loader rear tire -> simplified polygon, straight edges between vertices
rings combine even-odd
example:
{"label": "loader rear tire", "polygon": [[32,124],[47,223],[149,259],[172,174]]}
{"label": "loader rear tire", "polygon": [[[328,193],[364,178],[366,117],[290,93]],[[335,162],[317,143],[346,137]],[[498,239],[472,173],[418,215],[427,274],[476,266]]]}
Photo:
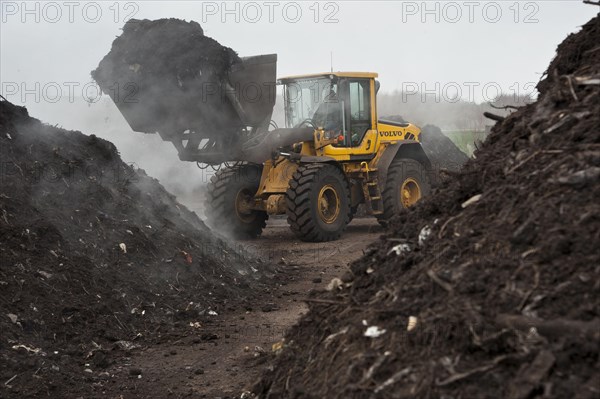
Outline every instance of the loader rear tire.
{"label": "loader rear tire", "polygon": [[405,158],[401,158],[393,161],[388,170],[385,186],[382,193],[383,205],[384,210],[382,214],[377,216],[378,221],[382,226],[387,227],[391,219],[403,210],[412,206],[423,197],[430,194],[431,189],[428,177],[424,166],[416,160]]}
{"label": "loader rear tire", "polygon": [[303,241],[316,242],[332,241],[338,239],[346,228],[351,218],[350,193],[348,182],[342,171],[334,165],[319,163],[300,166],[293,175],[286,193],[287,215],[288,224],[293,232]]}
{"label": "loader rear tire", "polygon": [[268,218],[268,214],[263,211],[254,210],[247,208],[259,188],[262,171],[262,166],[250,164],[243,164],[235,166],[222,168],[212,177],[208,186],[206,201],[206,216],[208,224],[216,230],[227,236],[237,239],[251,239],[260,236]]}

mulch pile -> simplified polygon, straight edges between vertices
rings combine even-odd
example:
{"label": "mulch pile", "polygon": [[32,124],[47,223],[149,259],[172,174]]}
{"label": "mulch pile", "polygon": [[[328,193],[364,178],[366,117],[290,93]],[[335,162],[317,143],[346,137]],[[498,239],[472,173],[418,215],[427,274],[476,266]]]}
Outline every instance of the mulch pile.
{"label": "mulch pile", "polygon": [[442,132],[440,128],[434,125],[425,125],[421,131],[420,139],[424,150],[432,163],[433,169],[438,170],[443,169],[451,171],[458,171],[465,164],[469,157],[463,152]]}
{"label": "mulch pile", "polygon": [[310,312],[290,331],[273,367],[253,388],[260,397],[345,398],[395,397],[444,398],[597,398],[600,394],[600,295],[600,202],[600,18],[596,17],[558,46],[557,55],[538,87],[540,94],[536,102],[519,109],[500,122],[455,179],[445,181],[438,192],[395,220],[390,233],[377,242],[365,256],[351,265],[351,271],[328,292],[309,300]]}
{"label": "mulch pile", "polygon": [[94,136],[48,126],[29,116],[25,108],[0,101],[0,156],[2,163],[0,196],[0,397],[70,397],[75,394],[103,389],[97,373],[110,365],[113,357],[134,347],[159,341],[175,329],[192,329],[187,324],[211,319],[211,313],[242,309],[256,300],[263,287],[262,278],[273,270],[259,262],[242,258],[225,243],[215,237],[197,216],[182,205],[154,179],[124,163],[113,144]]}
{"label": "mulch pile", "polygon": [[240,120],[222,94],[221,80],[240,59],[233,50],[204,35],[203,28],[196,22],[171,18],[154,20],[130,20],[124,25],[122,34],[114,40],[111,50],[101,61],[92,75],[103,91],[110,95],[134,130],[149,133],[159,132],[166,136],[182,133],[188,129],[200,129],[210,131],[211,126],[222,126],[221,118]]}
{"label": "mulch pile", "polygon": [[[425,125],[421,130],[420,141],[422,146],[432,165],[433,172],[431,175],[434,186],[438,184],[440,179],[440,172],[444,171],[456,172],[465,164],[469,157],[463,152],[442,132],[440,128],[434,125]],[[401,115],[394,115],[381,118],[387,120],[401,122],[406,122]]]}

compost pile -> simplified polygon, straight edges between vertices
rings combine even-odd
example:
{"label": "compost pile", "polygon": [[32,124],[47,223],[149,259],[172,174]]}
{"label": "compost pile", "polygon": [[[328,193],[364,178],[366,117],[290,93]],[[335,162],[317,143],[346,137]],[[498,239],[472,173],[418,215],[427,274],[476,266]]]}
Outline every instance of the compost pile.
{"label": "compost pile", "polygon": [[113,357],[134,348],[164,339],[175,328],[192,330],[188,323],[202,323],[213,314],[241,307],[255,301],[262,284],[258,279],[268,268],[252,260],[243,259],[218,238],[214,236],[196,215],[185,208],[154,179],[123,162],[113,144],[94,136],[48,126],[29,116],[25,109],[3,100],[0,104],[0,142],[2,165],[2,184],[0,190],[0,359],[0,396],[15,397],[37,396],[66,397],[75,392],[81,392],[83,380],[88,382],[86,390],[98,385],[97,373],[111,364]]}
{"label": "compost pile", "polygon": [[558,46],[557,55],[538,87],[540,94],[537,102],[518,109],[499,123],[454,180],[449,180],[430,198],[395,220],[390,233],[375,244],[365,256],[351,265],[351,271],[327,293],[309,302],[311,310],[288,335],[274,367],[253,388],[261,397],[364,398],[380,397],[511,398],[555,397],[568,398],[597,398],[600,394],[600,318],[600,255],[597,244],[600,240],[600,40],[600,18],[596,17]]}
{"label": "compost pile", "polygon": [[[435,179],[434,186],[439,182],[439,177],[442,170],[454,172],[458,171],[469,158],[466,154],[459,149],[446,135],[444,135],[440,128],[434,125],[425,125],[421,130],[419,139],[426,154],[431,162],[433,171],[432,178]],[[394,115],[381,118],[387,120],[401,122],[407,122],[399,115]]]}
{"label": "compost pile", "polygon": [[434,125],[427,125],[422,128],[420,138],[423,147],[432,164],[435,169],[445,169],[451,171],[458,171],[468,159],[468,156],[457,147],[448,137],[444,135],[440,128]]}
{"label": "compost pile", "polygon": [[111,50],[101,61],[97,69],[92,72],[92,76],[103,90],[112,98],[134,130],[149,133],[159,132],[166,136],[190,129],[203,129],[210,131],[210,126],[222,126],[221,118],[239,120],[237,115],[222,95],[221,85],[222,79],[240,59],[233,50],[204,35],[203,28],[195,21],[188,22],[174,18],[154,20],[130,20],[124,25],[122,34],[114,40]]}

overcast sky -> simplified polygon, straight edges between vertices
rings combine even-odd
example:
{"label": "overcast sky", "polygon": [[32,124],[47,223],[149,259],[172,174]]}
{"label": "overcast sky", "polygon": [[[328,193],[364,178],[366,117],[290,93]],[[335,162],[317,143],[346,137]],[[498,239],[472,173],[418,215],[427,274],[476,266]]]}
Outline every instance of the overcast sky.
{"label": "overcast sky", "polygon": [[[174,17],[201,22],[206,34],[244,55],[279,53],[278,76],[329,70],[332,52],[334,70],[379,71],[383,92],[418,87],[428,90],[459,87],[465,99],[472,96],[481,101],[485,85],[492,94],[496,83],[505,91],[531,91],[531,82],[537,82],[554,54],[556,45],[597,13],[599,8],[576,1],[506,1],[486,2],[468,1],[446,2],[373,1],[297,2],[260,1],[254,2],[139,1],[131,2],[15,2],[2,0],[1,51],[1,70],[2,92],[11,95],[17,82],[20,91],[33,88],[36,81],[42,88],[53,81],[67,91],[72,82],[90,82],[89,73],[107,52],[126,19],[131,17],[152,19]],[[34,101],[34,95],[27,95],[26,104]],[[17,93],[10,98],[16,101],[22,97]],[[81,88],[75,88],[75,94],[81,94]]]}

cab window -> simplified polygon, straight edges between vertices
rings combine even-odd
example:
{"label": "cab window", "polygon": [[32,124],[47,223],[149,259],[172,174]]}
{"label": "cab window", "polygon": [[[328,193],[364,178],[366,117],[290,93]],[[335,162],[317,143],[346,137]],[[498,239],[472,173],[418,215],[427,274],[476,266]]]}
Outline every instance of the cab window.
{"label": "cab window", "polygon": [[345,145],[355,146],[359,146],[365,134],[371,127],[371,117],[370,80],[366,79],[349,80],[349,110],[348,114],[349,124],[349,137],[346,139],[350,142]]}

